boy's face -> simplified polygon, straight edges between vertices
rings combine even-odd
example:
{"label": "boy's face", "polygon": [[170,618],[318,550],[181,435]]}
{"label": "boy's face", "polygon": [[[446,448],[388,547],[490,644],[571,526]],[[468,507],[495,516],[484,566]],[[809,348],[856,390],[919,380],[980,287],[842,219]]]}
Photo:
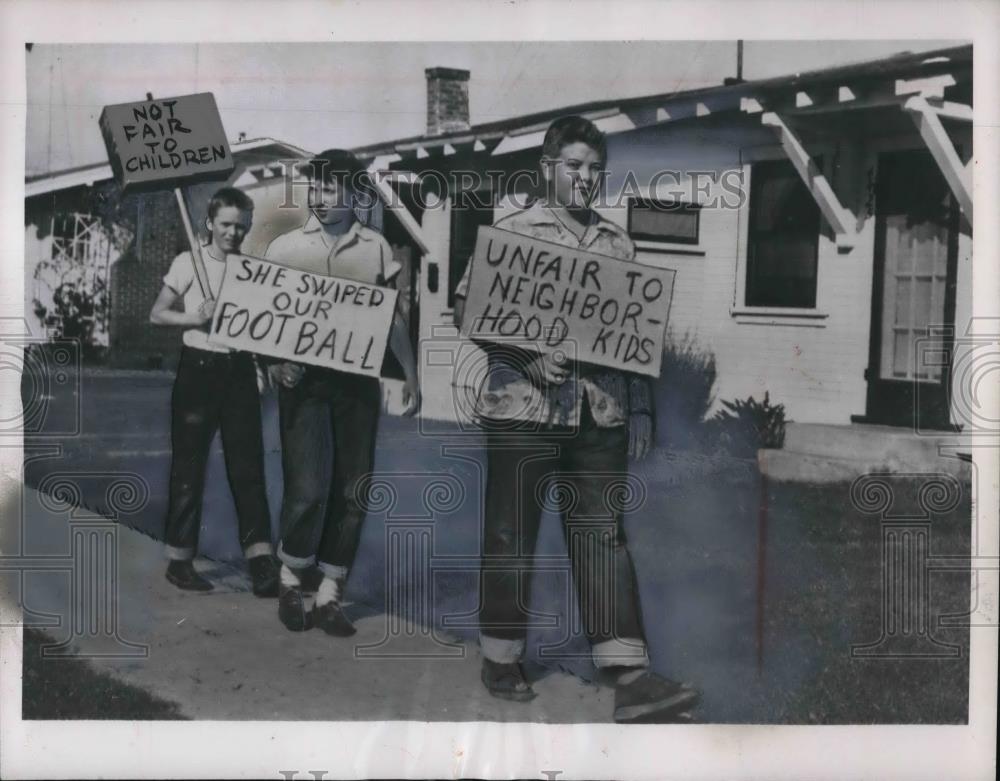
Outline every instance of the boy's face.
{"label": "boy's face", "polygon": [[603,171],[603,161],[599,152],[584,142],[575,142],[562,146],[558,158],[544,158],[542,167],[549,191],[559,205],[573,209],[587,208],[597,191]]}
{"label": "boy's face", "polygon": [[335,180],[327,181],[313,179],[310,184],[309,195],[309,206],[316,218],[324,225],[332,225],[353,219],[353,197],[349,187],[339,183]]}
{"label": "boy's face", "polygon": [[226,254],[238,253],[245,237],[252,225],[252,212],[240,209],[235,206],[222,206],[216,213],[215,217],[208,220],[207,225],[212,237],[212,243]]}

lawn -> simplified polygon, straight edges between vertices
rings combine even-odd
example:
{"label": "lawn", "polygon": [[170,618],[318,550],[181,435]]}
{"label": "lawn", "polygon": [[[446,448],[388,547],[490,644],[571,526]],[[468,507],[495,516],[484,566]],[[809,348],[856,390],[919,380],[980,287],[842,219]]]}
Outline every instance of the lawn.
{"label": "lawn", "polygon": [[180,714],[177,704],[160,699],[143,690],[119,681],[102,671],[96,670],[88,660],[68,658],[46,658],[41,655],[42,646],[55,643],[53,639],[41,631],[25,627],[23,642],[22,718],[52,720],[70,719],[133,720],[177,720],[186,718]]}
{"label": "lawn", "polygon": [[[969,556],[971,535],[970,485],[964,484],[956,507],[944,513],[925,513],[917,499],[928,478],[889,477],[894,496],[893,516],[910,515],[914,519],[882,520],[878,515],[862,513],[849,502],[850,490],[846,484],[819,487],[785,484],[771,488],[770,554],[786,560],[785,579],[777,583],[766,619],[766,631],[774,636],[797,633],[815,658],[814,671],[784,703],[782,720],[791,723],[859,724],[876,723],[917,723],[962,724],[967,723],[969,628],[960,624],[938,626],[941,617],[966,615],[970,604],[970,571],[926,571],[928,588],[926,633],[922,635],[916,622],[907,629],[905,619],[917,616],[918,610],[883,605],[885,566],[882,550],[883,524],[888,523],[912,528],[928,523],[930,556]],[[883,624],[891,631],[894,618],[897,623],[895,637],[880,647],[881,656],[864,657],[850,654],[850,647],[876,643],[884,636]],[[793,535],[785,533],[793,525],[802,525],[806,536],[795,545],[782,544]],[[795,572],[795,561],[813,562],[814,570]],[[910,586],[918,587],[920,574],[915,570],[904,577]],[[899,653],[927,653],[930,658],[905,658]]]}

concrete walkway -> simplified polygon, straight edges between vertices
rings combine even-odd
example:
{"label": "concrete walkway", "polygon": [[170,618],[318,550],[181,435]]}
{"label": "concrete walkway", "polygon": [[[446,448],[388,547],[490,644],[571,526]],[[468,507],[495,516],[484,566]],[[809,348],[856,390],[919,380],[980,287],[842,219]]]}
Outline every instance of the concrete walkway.
{"label": "concrete walkway", "polygon": [[[52,502],[4,477],[3,539],[45,541],[44,555],[58,559],[70,554],[73,536],[85,528],[107,530],[117,542],[118,583],[115,616],[92,604],[71,614],[75,586],[68,572],[38,569],[40,553],[37,543],[25,547],[32,554],[19,572],[15,548],[4,546],[4,601],[24,604],[27,624],[47,624],[46,632],[60,640],[72,638],[72,652],[93,657],[93,664],[124,681],[178,704],[183,714],[194,719],[309,720],[523,721],[563,723],[611,722],[613,694],[570,675],[530,667],[539,696],[530,704],[509,703],[488,696],[479,679],[480,658],[477,647],[453,640],[446,645],[414,625],[355,603],[350,609],[359,633],[350,639],[331,638],[317,629],[301,634],[290,633],[278,622],[276,601],[255,598],[245,572],[232,565],[199,559],[197,568],[218,585],[206,596],[179,591],[164,580],[162,545],[140,533],[115,524],[102,524],[99,517],[52,511]],[[84,566],[84,572],[100,573],[104,568]],[[26,521],[22,531],[15,526],[20,517]],[[82,623],[83,633],[74,633],[74,625]],[[85,594],[101,594],[99,586]]]}

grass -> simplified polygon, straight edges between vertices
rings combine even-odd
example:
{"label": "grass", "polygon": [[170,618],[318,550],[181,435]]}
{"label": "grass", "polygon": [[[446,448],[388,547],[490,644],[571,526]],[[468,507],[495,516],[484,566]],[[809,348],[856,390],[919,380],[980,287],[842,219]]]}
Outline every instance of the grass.
{"label": "grass", "polygon": [[[796,633],[813,659],[813,672],[784,702],[779,719],[788,723],[854,724],[885,723],[963,724],[967,722],[969,627],[937,625],[940,616],[967,614],[970,601],[970,571],[929,572],[927,637],[921,642],[913,632],[897,633],[894,641],[882,644],[879,657],[859,657],[850,648],[879,642],[889,616],[904,617],[898,608],[884,606],[883,519],[877,514],[861,513],[849,500],[849,484],[821,486],[778,484],[769,490],[771,544],[768,555],[785,562],[785,582],[776,584],[767,616],[766,632],[778,636]],[[928,515],[930,556],[968,556],[970,547],[971,525],[970,485],[965,484],[959,505],[949,512]],[[920,524],[923,513],[917,499],[923,480],[901,476],[889,478],[895,498],[891,513],[916,517],[902,524]],[[953,646],[958,655],[933,658],[907,658],[892,655],[892,651],[946,653],[945,644]],[[795,572],[796,562],[810,562],[809,571]],[[913,572],[906,578],[911,588],[919,585]],[[790,534],[792,524],[800,527],[803,535]],[[791,546],[781,540],[799,540]]]}
{"label": "grass", "polygon": [[87,659],[61,658],[46,658],[41,655],[42,646],[56,642],[40,630],[25,627],[23,643],[22,718],[26,720],[56,720],[77,719],[100,720],[179,720],[187,718],[181,715],[177,704],[157,697],[141,689],[119,681],[99,670]]}
{"label": "grass", "polygon": [[[884,605],[883,517],[860,510],[851,499],[851,484],[770,483],[761,503],[761,480],[744,460],[698,462],[691,457],[651,465],[645,473],[649,494],[647,505],[633,520],[634,557],[653,621],[647,621],[654,661],[693,679],[706,691],[701,720],[708,722],[814,724],[962,724],[967,722],[969,629],[960,625],[939,626],[939,618],[967,614],[970,601],[970,570],[926,572],[929,587],[927,637],[901,636],[882,650],[925,651],[956,654],[934,658],[858,657],[851,648],[880,641],[887,614]],[[911,518],[899,522],[911,525],[928,524],[930,557],[969,555],[971,535],[971,487],[966,482],[954,508],[925,514],[917,498],[933,476],[888,476],[894,500],[889,512]],[[758,601],[758,533],[762,503],[766,522],[763,598]],[[757,656],[756,609],[763,608],[760,663]],[[917,586],[916,573],[909,574],[908,584]]]}

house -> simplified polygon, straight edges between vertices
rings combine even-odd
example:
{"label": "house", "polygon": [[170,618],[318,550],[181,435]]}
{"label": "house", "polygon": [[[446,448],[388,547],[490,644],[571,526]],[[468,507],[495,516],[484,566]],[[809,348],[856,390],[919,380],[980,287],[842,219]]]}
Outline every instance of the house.
{"label": "house", "polygon": [[447,350],[458,341],[452,322],[455,286],[470,258],[478,225],[489,224],[527,190],[547,125],[558,116],[575,113],[592,119],[608,136],[607,197],[599,210],[632,233],[640,262],[677,271],[669,322],[674,339],[688,334],[717,357],[717,401],[769,394],[794,421],[819,424],[878,423],[940,430],[963,424],[952,386],[955,339],[963,336],[971,315],[972,46],[962,46],[756,81],[728,80],[720,86],[623,100],[609,99],[473,126],[468,114],[469,71],[444,68],[427,69],[427,131],[423,134],[355,149],[403,202],[418,205],[395,208],[420,259],[412,294],[419,309],[425,415],[452,418],[461,381]]}
{"label": "house", "polygon": [[[108,163],[79,167],[25,179],[25,274],[28,315],[34,315],[33,332],[50,336],[62,335],[80,338],[85,348],[105,352],[107,361],[119,367],[150,368],[172,366],[179,353],[181,341],[175,329],[149,325],[149,311],[162,285],[162,278],[176,254],[189,247],[173,190],[122,197]],[[241,140],[231,145],[235,167],[227,182],[204,183],[185,188],[185,196],[196,231],[204,226],[206,204],[213,191],[227,183],[243,189],[255,202],[255,221],[243,247],[250,254],[261,254],[273,237],[303,223],[306,217],[304,199],[293,208],[279,208],[285,201],[284,171],[310,155],[306,150],[269,138]],[[71,299],[61,307],[57,300]]]}

